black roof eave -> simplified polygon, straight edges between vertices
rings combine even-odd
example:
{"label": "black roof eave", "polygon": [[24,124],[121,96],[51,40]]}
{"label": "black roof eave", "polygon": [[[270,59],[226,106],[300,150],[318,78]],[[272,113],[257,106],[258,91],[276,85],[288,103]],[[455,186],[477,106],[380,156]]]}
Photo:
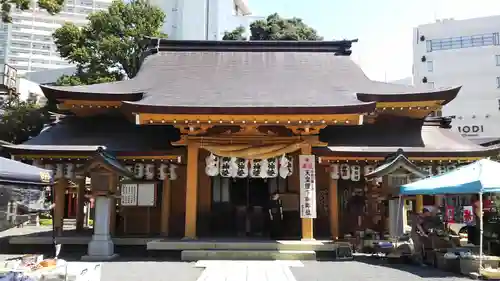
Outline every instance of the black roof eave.
{"label": "black roof eave", "polygon": [[461,88],[461,86],[443,90],[439,90],[428,92],[421,93],[417,92],[413,92],[396,94],[387,94],[365,93],[357,93],[358,100],[365,102],[404,102],[440,100],[444,101],[443,105],[444,105],[455,99],[459,92]]}
{"label": "black roof eave", "polygon": [[[61,87],[44,85],[40,85],[40,89],[41,88],[46,98],[50,100],[66,100],[64,99],[73,100],[84,100],[107,101],[140,101],[143,97],[143,92],[133,92],[129,93],[125,92],[117,93],[93,92],[84,92],[78,89],[69,89],[69,87]],[[111,88],[116,86],[110,85]]]}
{"label": "black roof eave", "polygon": [[[500,147],[486,147],[480,150],[475,149],[468,151],[441,151],[434,149],[427,149],[423,147],[421,148],[415,148],[419,151],[415,151],[415,149],[404,148],[405,156],[410,158],[413,157],[458,158],[472,158],[489,157],[497,155],[500,151]],[[329,157],[329,156],[342,157],[385,157],[389,154],[396,152],[400,147],[386,147],[383,149],[377,146],[377,151],[360,151],[356,150],[348,151],[344,150],[340,151],[333,151],[326,147],[318,147],[313,149],[313,153],[318,156]],[[329,146],[333,148],[336,146]]]}
{"label": "black roof eave", "polygon": [[237,114],[241,115],[268,114],[281,114],[285,115],[308,114],[348,114],[365,113],[374,112],[377,103],[371,102],[350,105],[326,106],[321,107],[309,106],[285,107],[210,107],[188,106],[166,106],[150,104],[142,104],[139,102],[123,102],[121,109],[127,112],[144,113],[171,114]]}
{"label": "black roof eave", "polygon": [[368,179],[377,178],[393,173],[397,170],[402,168],[415,175],[422,178],[430,175],[422,171],[413,163],[406,157],[402,153],[394,159],[388,163],[386,163],[378,167],[373,171],[364,176]]}

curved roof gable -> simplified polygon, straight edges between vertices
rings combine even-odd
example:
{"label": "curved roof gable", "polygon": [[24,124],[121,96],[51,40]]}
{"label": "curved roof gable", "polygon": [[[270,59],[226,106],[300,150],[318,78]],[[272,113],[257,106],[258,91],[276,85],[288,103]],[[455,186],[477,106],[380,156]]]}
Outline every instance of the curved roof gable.
{"label": "curved roof gable", "polygon": [[349,58],[351,41],[316,42],[224,41],[175,41],[152,39],[152,46],[144,60],[138,75],[131,80],[85,86],[65,87],[42,87],[46,97],[54,99],[118,100],[124,101],[124,109],[145,112],[180,113],[204,114],[209,113],[241,113],[244,107],[249,114],[259,113],[259,109],[272,109],[278,113],[287,114],[368,112],[374,110],[375,102],[386,101],[442,100],[448,101],[454,98],[460,88],[455,88],[444,91],[430,91],[408,86],[371,81],[355,63]]}

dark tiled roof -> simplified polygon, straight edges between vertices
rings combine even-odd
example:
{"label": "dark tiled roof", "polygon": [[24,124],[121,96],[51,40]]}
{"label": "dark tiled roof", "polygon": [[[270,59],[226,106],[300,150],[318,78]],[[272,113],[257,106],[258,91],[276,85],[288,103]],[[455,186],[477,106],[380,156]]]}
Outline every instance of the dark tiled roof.
{"label": "dark tiled roof", "polygon": [[392,120],[382,121],[372,124],[368,124],[361,126],[344,127],[340,126],[333,126],[325,128],[320,135],[321,140],[328,143],[328,148],[320,148],[315,151],[321,155],[335,155],[341,156],[345,155],[356,156],[385,156],[398,150],[402,149],[407,156],[437,156],[475,157],[490,156],[500,151],[500,148],[491,148],[483,147],[472,142],[463,137],[459,134],[449,129],[431,125],[422,125],[422,120],[413,120],[406,118],[393,118]]}
{"label": "dark tiled roof", "polygon": [[134,152],[165,151],[171,149],[169,140],[177,140],[179,136],[177,130],[169,126],[139,126],[135,125],[128,120],[122,117],[116,117],[98,116],[96,117],[84,117],[86,118],[69,117],[46,129],[37,136],[19,145],[3,145],[7,151],[69,151],[87,153],[93,153],[100,147],[106,148],[106,151],[115,152]]}
{"label": "dark tiled roof", "polygon": [[[332,50],[320,46],[334,43],[329,42],[231,42],[231,48],[217,41],[204,41],[203,44],[197,41],[163,41],[144,60],[138,75],[130,80],[86,86],[66,87],[42,86],[44,93],[50,98],[89,99],[103,99],[128,101],[123,106],[132,111],[139,108],[141,112],[190,113],[231,113],[226,108],[233,108],[237,113],[246,114],[258,113],[261,108],[272,109],[274,113],[289,114],[313,113],[311,107],[324,112],[366,112],[374,109],[373,101],[440,100],[449,100],[454,98],[458,92],[459,88],[435,91],[403,85],[371,81],[355,63],[347,56],[337,56]],[[248,112],[241,113],[246,107]]]}
{"label": "dark tiled roof", "polygon": [[394,158],[379,166],[373,171],[364,176],[369,179],[381,177],[392,173],[400,169],[403,169],[419,177],[427,177],[428,175],[427,173],[421,170],[412,162],[405,156],[403,150],[399,149],[397,153],[399,154]]}

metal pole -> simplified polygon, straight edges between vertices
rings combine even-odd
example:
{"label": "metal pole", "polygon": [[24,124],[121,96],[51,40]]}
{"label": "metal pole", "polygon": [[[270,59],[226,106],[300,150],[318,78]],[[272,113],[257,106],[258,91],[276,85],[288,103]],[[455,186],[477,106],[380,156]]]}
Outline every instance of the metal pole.
{"label": "metal pole", "polygon": [[55,217],[55,208],[54,204],[55,200],[55,188],[53,184],[51,187],[51,198],[53,202],[51,202],[51,209],[50,211],[52,219],[52,236],[53,252],[53,256],[55,259],[57,255],[56,244],[57,246],[56,240],[56,236]]}
{"label": "metal pole", "polygon": [[479,260],[479,271],[481,271],[483,258],[483,201],[482,197],[483,193],[481,191],[479,194],[479,203],[480,221],[480,241],[479,245],[480,247],[479,251],[480,255]]}

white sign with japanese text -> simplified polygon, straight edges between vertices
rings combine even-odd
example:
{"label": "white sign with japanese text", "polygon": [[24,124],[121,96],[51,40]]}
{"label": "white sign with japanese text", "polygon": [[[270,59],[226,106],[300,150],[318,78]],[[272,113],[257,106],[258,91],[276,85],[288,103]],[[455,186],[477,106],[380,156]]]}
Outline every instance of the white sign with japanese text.
{"label": "white sign with japanese text", "polygon": [[299,155],[300,189],[300,218],[316,218],[317,215],[316,210],[316,192],[315,169],[315,155]]}

